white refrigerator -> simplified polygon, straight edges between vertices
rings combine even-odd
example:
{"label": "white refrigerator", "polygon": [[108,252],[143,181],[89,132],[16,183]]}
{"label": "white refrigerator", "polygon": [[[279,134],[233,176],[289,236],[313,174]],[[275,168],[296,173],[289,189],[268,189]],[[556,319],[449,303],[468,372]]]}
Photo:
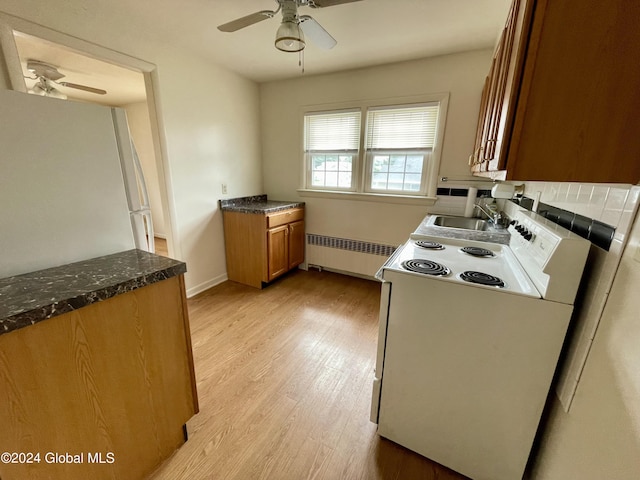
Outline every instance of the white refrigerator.
{"label": "white refrigerator", "polygon": [[129,132],[125,111],[121,109],[44,97],[2,89],[0,93],[0,278],[20,274],[135,248],[154,252],[152,220],[142,172]]}

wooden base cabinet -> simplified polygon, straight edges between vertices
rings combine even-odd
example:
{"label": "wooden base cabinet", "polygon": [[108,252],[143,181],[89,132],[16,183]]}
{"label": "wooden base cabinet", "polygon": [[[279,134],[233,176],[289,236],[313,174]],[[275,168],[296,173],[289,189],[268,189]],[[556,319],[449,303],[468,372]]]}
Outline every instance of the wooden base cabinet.
{"label": "wooden base cabinet", "polygon": [[637,21],[640,16],[640,1],[612,0],[604,2],[585,2],[581,0],[514,0],[508,24],[496,52],[492,68],[484,90],[474,150],[470,158],[472,173],[499,179],[514,180],[636,184],[640,179],[640,136],[637,130],[637,114],[640,109],[640,45]]}
{"label": "wooden base cabinet", "polygon": [[183,426],[198,410],[196,388],[183,278],[179,276],[158,282],[0,336],[0,451],[17,454],[0,463],[0,478],[5,479],[126,479],[135,480],[145,478],[186,441]]}
{"label": "wooden base cabinet", "polygon": [[267,214],[223,211],[227,268],[228,279],[258,288],[262,288],[264,283],[268,283],[304,262],[304,247],[305,241],[303,208],[294,208]]}

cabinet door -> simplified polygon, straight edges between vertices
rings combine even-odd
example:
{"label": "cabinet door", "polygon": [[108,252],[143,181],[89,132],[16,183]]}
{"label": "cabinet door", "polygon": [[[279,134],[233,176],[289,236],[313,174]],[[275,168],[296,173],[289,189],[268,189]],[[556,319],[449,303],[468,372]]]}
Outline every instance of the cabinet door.
{"label": "cabinet door", "polygon": [[517,95],[522,77],[526,43],[529,35],[532,16],[532,2],[524,0],[514,0],[502,36],[502,48],[500,54],[500,66],[496,83],[497,91],[496,97],[495,116],[490,127],[488,164],[486,169],[490,171],[502,170],[506,168],[507,148],[511,137],[517,99]]}
{"label": "cabinet door", "polygon": [[304,248],[305,242],[304,221],[298,221],[289,224],[289,270],[299,265],[304,262]]}
{"label": "cabinet door", "polygon": [[511,136],[519,87],[521,79],[527,38],[529,33],[532,16],[533,0],[513,0],[505,28],[502,33],[496,49],[483,95],[474,151],[470,161],[472,173],[494,172],[505,168],[507,150]]}
{"label": "cabinet door", "polygon": [[270,281],[289,270],[289,225],[284,225],[275,228],[269,229],[267,233],[268,267],[268,280]]}
{"label": "cabinet door", "polygon": [[598,2],[537,0],[531,43],[528,48],[523,81],[508,158],[507,179],[567,182],[636,184],[640,179],[640,137],[637,120],[640,109],[640,83],[638,21],[640,17],[640,2],[625,0]]}
{"label": "cabinet door", "polygon": [[483,133],[487,109],[488,107],[488,101],[490,80],[487,76],[482,92],[480,108],[478,120],[473,154],[469,157],[469,164],[473,173],[478,173],[483,171],[482,167],[486,164],[482,161],[483,139]]}

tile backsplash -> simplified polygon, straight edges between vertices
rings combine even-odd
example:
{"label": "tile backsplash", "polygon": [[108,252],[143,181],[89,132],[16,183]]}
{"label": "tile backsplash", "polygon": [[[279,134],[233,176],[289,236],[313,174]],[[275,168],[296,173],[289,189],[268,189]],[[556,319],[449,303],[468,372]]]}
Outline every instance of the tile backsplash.
{"label": "tile backsplash", "polygon": [[[640,196],[640,186],[620,184],[590,184],[547,182],[524,182],[524,196],[517,201],[518,206],[499,200],[501,206],[511,217],[517,208],[535,209],[540,214],[583,237],[605,250],[609,250],[614,240],[622,242],[629,231]],[[429,213],[463,215],[469,186],[462,183],[454,185],[437,188],[438,201],[429,209]],[[478,187],[478,197],[489,196],[491,184],[481,183]]]}
{"label": "tile backsplash", "polygon": [[525,182],[525,195],[534,198],[539,194],[540,201],[584,216],[592,218],[611,225],[617,226],[626,202],[631,190],[632,185],[615,184],[611,185],[603,184],[590,184],[543,182]]}

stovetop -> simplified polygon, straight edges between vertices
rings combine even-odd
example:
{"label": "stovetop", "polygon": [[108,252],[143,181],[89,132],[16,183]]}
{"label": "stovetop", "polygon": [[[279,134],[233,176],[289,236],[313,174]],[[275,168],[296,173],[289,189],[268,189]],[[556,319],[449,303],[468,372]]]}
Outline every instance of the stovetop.
{"label": "stovetop", "polygon": [[[508,229],[509,239],[508,245],[486,241],[471,240],[467,234],[463,239],[454,235],[424,234],[420,228],[413,233],[408,241],[384,264],[376,277],[383,279],[385,269],[425,277],[429,276],[422,273],[410,271],[402,266],[402,262],[412,259],[419,262],[427,260],[441,264],[451,271],[434,279],[505,292],[526,295],[566,304],[573,304],[590,248],[590,242],[532,212],[517,211]],[[496,285],[478,285],[465,280],[488,275],[497,277]],[[476,255],[470,255],[460,250],[464,248]],[[442,244],[441,248],[433,248],[435,243]],[[465,272],[476,272],[471,274],[460,276]],[[422,248],[420,242],[425,242]]]}
{"label": "stovetop", "polygon": [[540,298],[540,294],[521,266],[511,250],[505,245],[457,239],[424,236],[420,238],[409,239],[394,255],[382,269],[418,276],[422,278],[448,282],[496,291]]}

